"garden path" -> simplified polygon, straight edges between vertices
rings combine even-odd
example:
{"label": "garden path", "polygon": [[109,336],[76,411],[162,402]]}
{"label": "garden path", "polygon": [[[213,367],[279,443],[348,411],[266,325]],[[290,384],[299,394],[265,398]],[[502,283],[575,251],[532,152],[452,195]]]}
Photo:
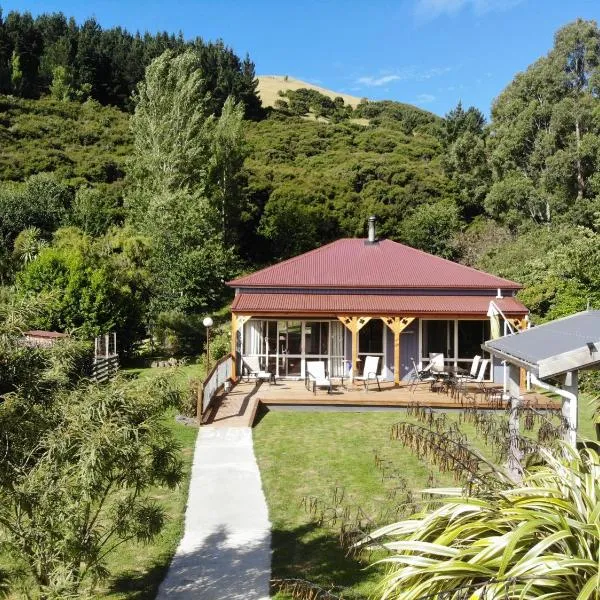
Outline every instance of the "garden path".
{"label": "garden path", "polygon": [[196,444],[185,522],[185,531],[165,579],[159,589],[157,600],[267,600],[269,596],[269,585],[271,570],[271,539],[268,512],[252,442],[252,430],[248,427],[222,427],[206,426],[200,428]]}

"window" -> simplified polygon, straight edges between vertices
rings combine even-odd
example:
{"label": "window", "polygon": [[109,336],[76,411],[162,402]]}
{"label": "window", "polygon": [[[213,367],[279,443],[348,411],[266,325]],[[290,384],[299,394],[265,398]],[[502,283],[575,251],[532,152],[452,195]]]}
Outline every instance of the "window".
{"label": "window", "polygon": [[297,355],[301,355],[301,343],[302,321],[288,321],[286,322],[279,322],[278,327],[279,331],[278,335],[279,341],[278,346],[279,354]]}
{"label": "window", "polygon": [[463,359],[471,359],[476,355],[482,355],[482,351],[481,346],[483,342],[491,337],[490,326],[489,320],[458,320],[458,358]]}
{"label": "window", "polygon": [[359,349],[358,347],[359,354],[383,354],[383,330],[384,324],[381,319],[371,319],[359,332]]}
{"label": "window", "polygon": [[384,364],[384,346],[383,337],[385,325],[381,319],[372,319],[359,331],[358,340],[358,355],[359,359],[358,368],[359,374],[363,369],[365,356],[380,356],[378,364],[378,375],[381,375]]}
{"label": "window", "polygon": [[304,326],[305,344],[305,355],[328,355],[328,350],[329,322],[305,322]]}
{"label": "window", "polygon": [[445,358],[454,358],[454,330],[455,320],[422,320],[422,356],[426,358],[432,353],[443,353]]}

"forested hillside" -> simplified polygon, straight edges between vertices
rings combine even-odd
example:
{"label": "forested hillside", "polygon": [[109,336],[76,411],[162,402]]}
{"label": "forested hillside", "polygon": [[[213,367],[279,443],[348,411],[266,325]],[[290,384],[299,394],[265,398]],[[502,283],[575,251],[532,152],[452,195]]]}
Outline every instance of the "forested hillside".
{"label": "forested hillside", "polygon": [[443,118],[399,102],[360,102],[355,108],[309,88],[283,91],[272,109],[261,108],[252,60],[239,58],[222,42],[187,41],[169,34],[131,34],[120,29],[103,30],[93,21],[78,24],[62,15],[31,16],[14,12],[0,18],[0,104],[0,242],[2,282],[17,296],[48,294],[55,299],[38,323],[41,327],[74,330],[85,336],[115,328],[129,351],[149,331],[183,349],[201,333],[200,317],[227,304],[229,297],[223,282],[237,274],[291,256],[340,237],[363,235],[367,216],[377,214],[380,235],[519,280],[527,286],[521,294],[537,318],[549,318],[592,305],[600,306],[600,282],[595,269],[598,259],[600,128],[600,34],[595,22],[577,21],[559,31],[551,51],[513,79],[495,101],[488,124],[478,108],[458,106]]}

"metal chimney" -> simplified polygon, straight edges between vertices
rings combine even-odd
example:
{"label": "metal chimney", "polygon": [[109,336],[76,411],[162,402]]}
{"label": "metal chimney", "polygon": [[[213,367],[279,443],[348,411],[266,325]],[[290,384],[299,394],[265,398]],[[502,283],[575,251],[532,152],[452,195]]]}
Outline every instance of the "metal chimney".
{"label": "metal chimney", "polygon": [[373,244],[377,242],[376,235],[375,225],[376,221],[376,217],[374,216],[370,216],[368,220],[368,242],[369,244]]}

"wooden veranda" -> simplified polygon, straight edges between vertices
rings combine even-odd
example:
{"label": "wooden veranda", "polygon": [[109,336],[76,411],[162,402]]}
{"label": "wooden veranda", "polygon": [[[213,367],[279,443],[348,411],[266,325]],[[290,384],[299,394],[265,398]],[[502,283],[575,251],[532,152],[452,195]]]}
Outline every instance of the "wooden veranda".
{"label": "wooden veranda", "polygon": [[[499,394],[487,396],[480,391],[472,390],[468,395],[454,396],[444,390],[432,391],[428,383],[419,384],[412,392],[408,384],[397,388],[393,382],[381,382],[381,392],[373,382],[367,392],[364,387],[352,384],[334,386],[332,393],[319,389],[316,394],[306,388],[303,381],[280,380],[274,385],[265,382],[239,381],[229,393],[218,396],[204,416],[203,423],[217,426],[252,426],[260,403],[272,407],[292,407],[330,410],[334,409],[345,410],[386,410],[401,409],[416,405],[438,409],[459,409],[474,405],[483,409],[505,410],[506,402],[499,401]],[[539,409],[560,409],[560,402],[541,394],[529,393],[523,396],[523,402]]]}

